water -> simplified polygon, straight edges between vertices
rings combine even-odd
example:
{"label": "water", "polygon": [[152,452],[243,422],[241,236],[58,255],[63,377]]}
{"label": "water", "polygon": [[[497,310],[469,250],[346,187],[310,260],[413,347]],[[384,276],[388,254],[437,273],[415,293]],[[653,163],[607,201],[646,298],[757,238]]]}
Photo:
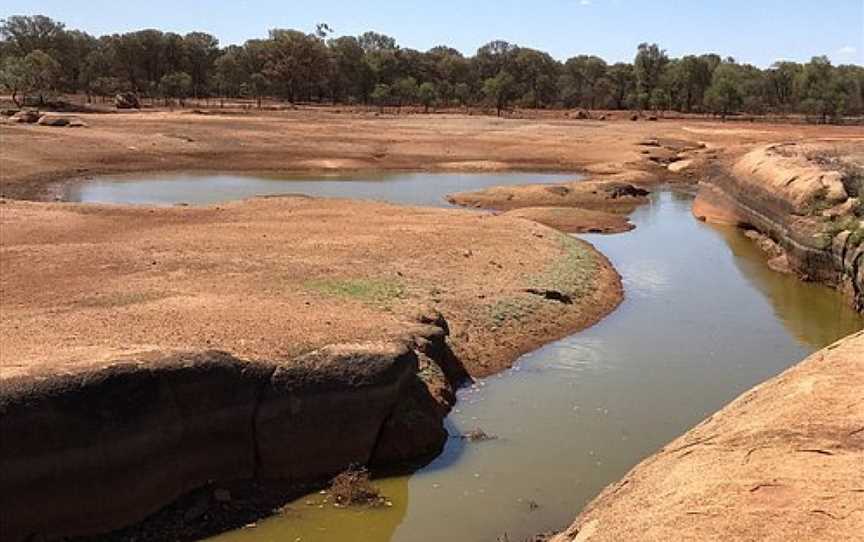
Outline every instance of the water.
{"label": "water", "polygon": [[402,173],[362,173],[312,177],[304,176],[255,177],[239,175],[169,174],[139,178],[130,176],[102,178],[66,185],[62,199],[66,201],[104,203],[125,203],[159,205],[168,205],[180,203],[197,204],[210,204],[265,195],[300,194],[315,196],[383,200],[396,203],[435,206],[449,206],[443,196],[459,191],[476,190],[492,186],[552,183],[578,179],[579,175],[555,173],[500,172],[496,173]]}
{"label": "water", "polygon": [[[833,290],[775,273],[766,267],[764,255],[736,229],[710,226],[691,218],[692,196],[662,191],[632,215],[636,230],[615,236],[583,236],[609,257],[622,276],[627,296],[620,308],[598,325],[522,357],[514,368],[459,392],[459,401],[446,423],[452,436],[479,427],[499,439],[471,444],[451,437],[442,455],[415,474],[376,481],[393,506],[376,509],[318,508],[322,497],[316,494],[299,499],[278,516],[259,522],[258,527],[231,532],[212,539],[216,542],[319,541],[401,542],[494,541],[506,533],[511,541],[568,525],[578,511],[605,486],[623,476],[632,466],[752,386],[776,374],[825,345],[864,326],[864,320]],[[221,176],[215,181],[190,177],[173,180],[106,182],[80,186],[77,200],[117,202],[202,203],[261,193],[275,181],[283,191],[392,200],[404,203],[442,205],[442,194],[483,186],[557,179],[561,177],[521,174],[463,175],[410,174],[405,177],[317,181],[255,180]],[[254,190],[237,186],[254,181]]]}

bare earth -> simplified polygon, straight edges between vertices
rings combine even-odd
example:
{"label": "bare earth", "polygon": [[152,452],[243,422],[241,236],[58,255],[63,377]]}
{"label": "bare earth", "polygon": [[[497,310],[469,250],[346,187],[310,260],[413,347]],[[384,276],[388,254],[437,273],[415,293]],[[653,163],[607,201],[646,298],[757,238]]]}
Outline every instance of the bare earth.
{"label": "bare earth", "polygon": [[[591,324],[614,308],[622,296],[618,276],[601,255],[587,244],[529,221],[456,210],[397,207],[380,203],[290,197],[256,199],[214,207],[156,208],[34,203],[5,201],[0,212],[3,316],[0,326],[3,378],[25,371],[73,370],[73,365],[105,361],[131,351],[219,348],[247,358],[284,360],[327,344],[385,340],[400,336],[411,317],[431,304],[449,319],[455,349],[472,374],[487,374],[508,365],[517,355],[554,337]],[[532,289],[562,291],[574,301],[569,305],[528,292]]]}

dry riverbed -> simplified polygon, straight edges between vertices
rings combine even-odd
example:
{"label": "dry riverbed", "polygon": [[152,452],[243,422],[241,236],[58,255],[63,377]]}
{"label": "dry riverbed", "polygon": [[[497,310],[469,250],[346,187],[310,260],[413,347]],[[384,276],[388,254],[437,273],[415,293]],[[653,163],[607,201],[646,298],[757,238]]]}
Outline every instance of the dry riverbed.
{"label": "dry riverbed", "polygon": [[[235,111],[203,115],[189,112],[86,115],[86,128],[0,124],[3,149],[0,173],[0,295],[4,307],[0,335],[4,462],[14,455],[16,477],[0,479],[20,509],[44,509],[39,492],[66,485],[70,470],[121,470],[139,435],[115,432],[146,420],[147,435],[174,435],[180,440],[150,440],[147,457],[198,457],[205,452],[183,440],[188,427],[203,427],[199,442],[220,436],[210,465],[221,476],[322,477],[352,462],[391,462],[440,449],[442,419],[460,377],[487,375],[505,368],[520,354],[599,320],[622,299],[620,280],[605,258],[590,246],[537,222],[566,231],[620,232],[629,228],[626,216],[660,182],[694,183],[706,174],[735,172],[735,164],[756,147],[781,141],[829,138],[860,150],[860,128],[722,124],[693,119],[655,122],[577,121],[562,118],[504,119],[451,115],[397,117],[334,113],[325,109],[263,114]],[[247,172],[386,170],[489,171],[520,170],[585,171],[588,180],[548,186],[508,187],[451,195],[455,204],[496,209],[500,214],[297,197],[261,198],[215,206],[157,208],[50,203],[64,182],[85,182],[89,176],[146,171],[215,171]],[[147,488],[141,502],[104,500],[98,475],[80,494],[57,492],[50,508],[60,514],[52,526],[50,514],[27,515],[15,536],[97,532],[133,522],[214,476],[193,468]],[[336,431],[313,443],[318,417],[332,412],[351,412],[342,422],[354,432],[346,448]],[[154,402],[139,401],[134,394],[104,395],[115,381],[134,387],[143,373]],[[81,523],[70,502],[88,506],[89,500],[118,514]],[[832,385],[857,377],[847,364],[837,364],[826,388],[846,398],[851,388]],[[220,426],[193,398],[212,397],[211,410],[247,432],[220,435]],[[278,454],[292,436],[303,444],[294,463]],[[761,227],[782,246],[786,229],[755,224],[750,214],[745,225]],[[117,397],[123,424],[112,422],[117,405],[88,402],[93,397]],[[29,427],[33,438],[10,449],[8,436]],[[53,424],[63,427],[49,447],[39,443]],[[747,198],[730,189],[723,193],[759,211]],[[305,461],[315,467],[301,474],[294,468]],[[62,399],[70,389],[76,399],[64,407]],[[336,462],[315,461],[333,450]],[[16,517],[5,497],[2,510]],[[738,511],[752,509],[738,499]],[[225,466],[240,463],[239,474]],[[716,192],[732,185],[716,182]]]}

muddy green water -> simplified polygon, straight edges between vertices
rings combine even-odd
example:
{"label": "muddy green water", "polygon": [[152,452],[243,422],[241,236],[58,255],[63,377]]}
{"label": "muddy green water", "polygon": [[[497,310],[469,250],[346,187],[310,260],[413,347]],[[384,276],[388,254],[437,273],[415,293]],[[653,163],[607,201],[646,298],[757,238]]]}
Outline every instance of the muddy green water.
{"label": "muddy green water", "polygon": [[[631,217],[637,229],[615,236],[583,235],[608,257],[622,275],[627,297],[619,309],[594,327],[523,356],[514,368],[459,392],[459,402],[447,422],[452,436],[478,427],[500,438],[475,444],[451,437],[442,455],[413,475],[383,479],[375,482],[393,504],[379,509],[339,509],[322,505],[318,493],[296,500],[280,515],[212,539],[217,542],[320,541],[400,542],[493,541],[506,537],[512,541],[567,525],[579,510],[606,485],[620,478],[635,464],[750,387],[778,373],[828,343],[864,327],[864,322],[833,290],[769,271],[763,255],[737,230],[710,226],[691,218],[691,196],[666,191],[657,193]],[[393,199],[386,183],[385,191],[371,194],[349,191],[337,194],[430,204],[428,186],[415,201],[403,192]],[[424,174],[422,181],[433,186],[443,177]],[[512,182],[530,182],[538,176],[508,177]],[[323,193],[305,186],[290,192]]]}

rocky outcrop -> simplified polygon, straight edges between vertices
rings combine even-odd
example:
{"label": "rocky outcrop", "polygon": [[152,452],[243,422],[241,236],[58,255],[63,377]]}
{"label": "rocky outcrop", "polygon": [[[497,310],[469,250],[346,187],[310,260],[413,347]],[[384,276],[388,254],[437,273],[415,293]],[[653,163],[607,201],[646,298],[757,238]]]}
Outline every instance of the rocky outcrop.
{"label": "rocky outcrop", "polygon": [[114,102],[117,109],[140,109],[140,103],[137,95],[131,92],[125,92],[123,93],[119,93],[115,95]]}
{"label": "rocky outcrop", "polygon": [[473,192],[462,192],[448,195],[447,200],[454,205],[507,211],[527,207],[575,207],[591,210],[624,213],[628,213],[638,206],[648,201],[649,191],[628,182],[613,179],[576,181],[560,184],[539,184],[516,186],[496,186]]}
{"label": "rocky outcrop", "polygon": [[629,540],[695,540],[823,541],[860,540],[864,529],[864,409],[861,399],[861,384],[864,380],[864,333],[858,333],[828,347],[776,377],[747,392],[631,470],[623,479],[609,486],[585,508],[569,529],[551,538],[551,542],[597,542]]}
{"label": "rocky outcrop", "polygon": [[132,524],[193,489],[213,483],[250,479],[302,482],[323,479],[353,464],[389,464],[438,453],[447,437],[442,422],[452,402],[454,380],[464,374],[446,342],[446,321],[417,324],[403,340],[387,343],[330,346],[283,363],[241,360],[225,352],[146,353],[84,372],[39,378],[19,377],[0,381],[0,510],[4,541],[28,540],[33,536],[53,537],[99,533]]}
{"label": "rocky outcrop", "polygon": [[843,291],[859,310],[864,309],[864,245],[861,241],[863,224],[857,213],[860,205],[857,193],[849,193],[844,172],[814,162],[806,157],[811,151],[788,145],[770,145],[750,152],[729,168],[716,167],[702,183],[692,211],[697,218],[756,230],[768,237],[783,251],[784,265],[804,279],[823,282]]}

